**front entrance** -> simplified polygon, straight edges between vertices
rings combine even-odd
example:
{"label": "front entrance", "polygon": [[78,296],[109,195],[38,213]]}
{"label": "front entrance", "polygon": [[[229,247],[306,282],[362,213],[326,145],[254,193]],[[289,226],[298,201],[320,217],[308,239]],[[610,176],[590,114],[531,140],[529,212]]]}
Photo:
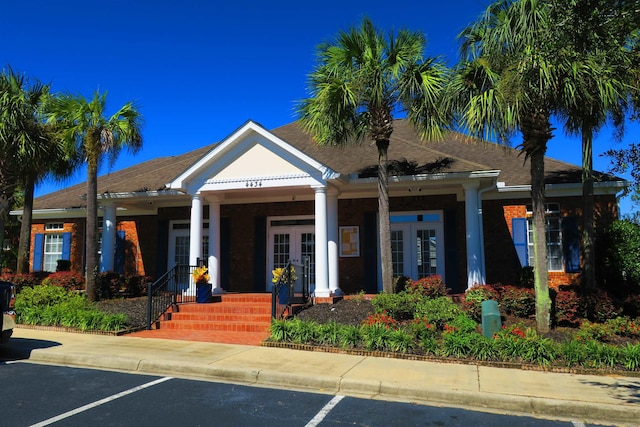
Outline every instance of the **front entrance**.
{"label": "front entrance", "polygon": [[[189,266],[190,262],[189,258],[190,244],[190,225],[188,221],[172,221],[170,224],[168,252],[168,268],[170,269],[177,265],[185,266]],[[207,233],[208,229],[208,221],[203,224],[204,231],[202,238],[202,260],[206,266],[208,260],[208,244],[209,238]],[[182,288],[187,288],[191,280],[188,273],[184,273],[177,277],[178,286]]]}
{"label": "front entrance", "polygon": [[315,227],[313,218],[268,218],[267,249],[267,276],[266,290],[270,292],[273,284],[271,280],[273,276],[272,271],[277,268],[284,268],[290,260],[295,264],[302,264],[303,258],[308,257],[310,261],[309,273],[310,275],[310,288],[312,293],[314,289],[315,279]]}
{"label": "front entrance", "polygon": [[391,236],[393,271],[394,277],[405,276],[415,280],[432,275],[440,275],[445,281],[444,246],[444,240],[442,214],[438,212],[425,212],[415,214],[411,213],[391,214]]}

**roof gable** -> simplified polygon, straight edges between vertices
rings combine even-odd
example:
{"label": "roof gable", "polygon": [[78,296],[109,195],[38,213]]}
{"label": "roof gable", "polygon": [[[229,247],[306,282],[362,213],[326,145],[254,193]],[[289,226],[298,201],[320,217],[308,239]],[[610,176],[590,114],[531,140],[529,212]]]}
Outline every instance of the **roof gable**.
{"label": "roof gable", "polygon": [[297,185],[324,185],[327,179],[334,178],[338,175],[327,167],[268,131],[254,121],[249,121],[242,126],[167,185],[169,189],[180,190],[192,195],[200,191],[209,191],[246,188],[251,187],[279,187]]}

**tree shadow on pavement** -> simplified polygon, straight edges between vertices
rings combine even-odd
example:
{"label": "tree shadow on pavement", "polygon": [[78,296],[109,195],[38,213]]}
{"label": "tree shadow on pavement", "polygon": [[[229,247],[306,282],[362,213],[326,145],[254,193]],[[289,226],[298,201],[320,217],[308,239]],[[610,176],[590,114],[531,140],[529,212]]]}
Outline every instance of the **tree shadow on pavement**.
{"label": "tree shadow on pavement", "polygon": [[61,345],[61,343],[53,341],[33,339],[23,338],[11,338],[7,343],[0,345],[0,364],[5,362],[12,361],[29,359],[32,351],[38,349],[50,348]]}
{"label": "tree shadow on pavement", "polygon": [[613,397],[622,402],[633,404],[640,404],[640,378],[636,379],[626,378],[616,380],[613,384],[604,382],[594,381],[580,381],[585,384],[600,387],[608,388],[613,393]]}

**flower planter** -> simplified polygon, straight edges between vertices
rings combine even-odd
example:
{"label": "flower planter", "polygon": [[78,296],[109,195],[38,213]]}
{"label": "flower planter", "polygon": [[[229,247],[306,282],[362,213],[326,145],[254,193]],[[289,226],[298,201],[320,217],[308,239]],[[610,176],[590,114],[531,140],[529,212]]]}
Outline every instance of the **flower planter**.
{"label": "flower planter", "polygon": [[209,283],[196,283],[196,291],[197,303],[206,303],[210,302],[212,294],[212,285]]}

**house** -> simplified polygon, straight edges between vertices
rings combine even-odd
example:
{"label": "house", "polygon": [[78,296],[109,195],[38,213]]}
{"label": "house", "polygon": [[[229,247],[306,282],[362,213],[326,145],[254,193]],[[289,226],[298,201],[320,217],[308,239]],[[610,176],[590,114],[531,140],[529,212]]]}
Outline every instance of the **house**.
{"label": "house", "polygon": [[[310,257],[312,287],[317,297],[381,290],[377,222],[377,151],[369,142],[343,147],[320,147],[294,122],[270,131],[250,120],[218,143],[177,156],[157,158],[98,178],[101,231],[101,270],[158,277],[176,264],[194,264],[203,259],[209,264],[214,292],[261,292],[270,290],[273,268],[284,266],[288,260]],[[389,148],[393,274],[417,278],[438,273],[453,292],[461,292],[477,283],[515,283],[523,266],[530,265],[530,166],[518,150],[485,142],[475,142],[453,132],[442,142],[421,142],[407,121],[396,120]],[[54,271],[58,259],[70,260],[73,270],[83,271],[86,185],[81,183],[35,199],[30,266],[33,271]],[[579,231],[581,202],[580,167],[546,158],[547,241],[550,285],[574,282],[580,275]],[[622,180],[599,173],[595,189],[598,226],[617,216],[616,196],[627,184]]]}

